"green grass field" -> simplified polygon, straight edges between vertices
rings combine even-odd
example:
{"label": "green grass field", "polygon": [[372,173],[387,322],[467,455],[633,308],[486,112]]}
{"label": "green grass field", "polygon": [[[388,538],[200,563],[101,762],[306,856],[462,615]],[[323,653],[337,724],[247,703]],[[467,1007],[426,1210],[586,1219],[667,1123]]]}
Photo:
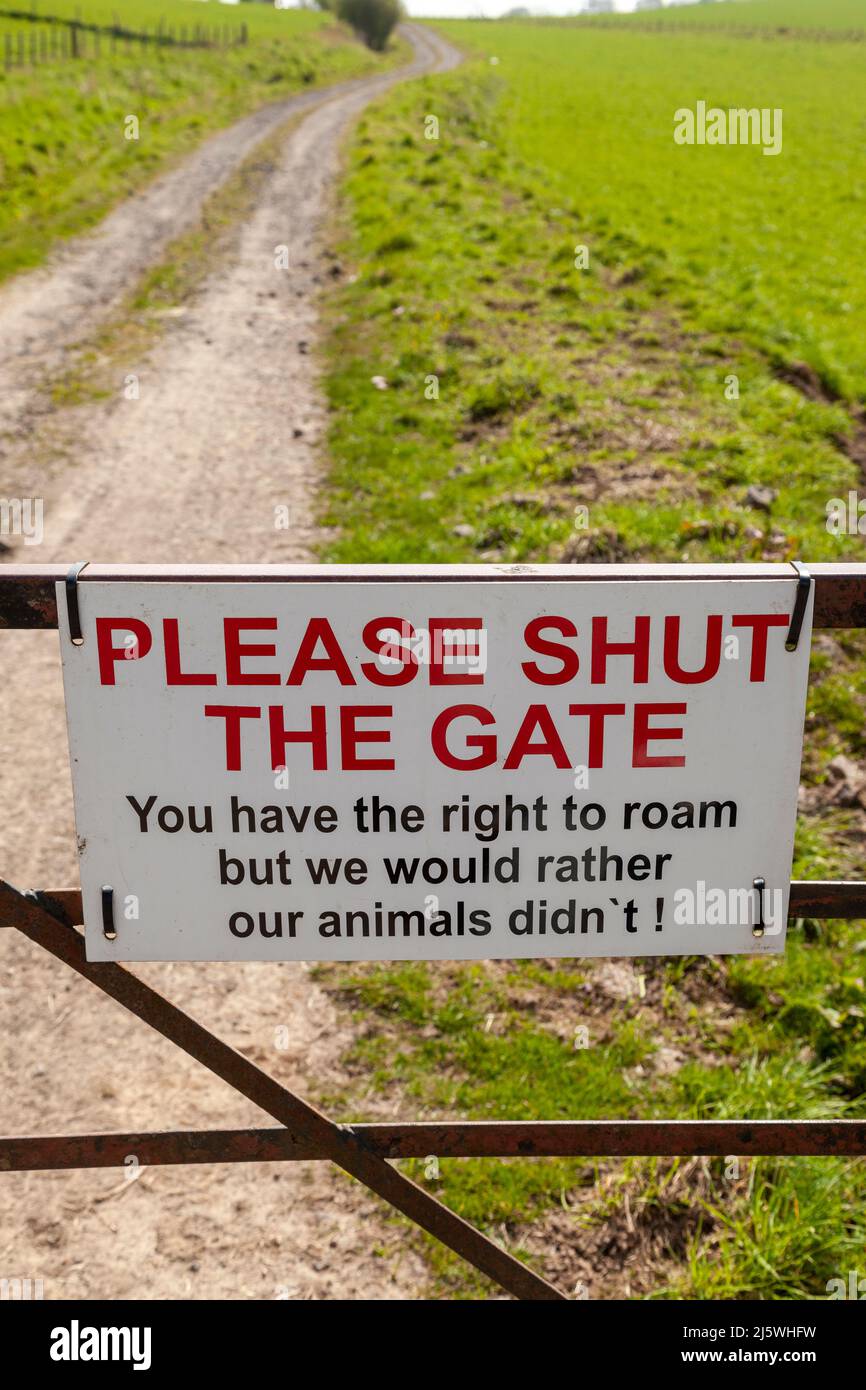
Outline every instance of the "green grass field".
{"label": "green grass field", "polygon": [[641,12],[625,16],[605,16],[605,21],[621,22],[630,26],[656,24],[668,28],[677,28],[689,25],[700,31],[722,26],[739,29],[770,29],[789,32],[795,29],[830,31],[862,31],[866,25],[866,18],[861,0],[791,0],[725,0],[721,3],[668,6],[662,11]]}
{"label": "green grass field", "polygon": [[[581,23],[452,23],[439,26],[469,55],[461,70],[395,91],[364,118],[349,153],[339,254],[358,276],[331,295],[328,387],[334,412],[325,521],[334,528],[326,559],[376,562],[861,559],[862,538],[828,533],[825,505],[858,486],[864,461],[866,247],[861,42],[743,37],[701,24],[857,28],[859,5],[768,2],[674,11],[664,19],[693,27],[655,36],[625,18],[604,30]],[[348,1064],[373,1070],[376,1092],[407,1117],[822,1116],[864,1114],[866,1007],[862,924],[803,923],[792,929],[785,959],[648,963],[615,983],[608,968],[591,962],[323,968],[321,978],[367,1022]],[[860,1265],[866,1238],[866,1172],[861,1162],[758,1160],[729,1171],[724,1163],[442,1162],[438,1179],[418,1163],[415,1174],[466,1215],[561,1276],[575,1222],[596,1254],[593,1297],[823,1298],[828,1280]],[[819,786],[834,754],[866,755],[863,644],[855,635],[816,636],[803,779]],[[710,105],[783,109],[783,152],[767,158],[758,147],[680,147],[673,142],[674,111],[703,99]],[[863,816],[838,807],[800,819],[794,877],[863,876]],[[471,1295],[480,1287],[460,1264],[430,1247],[431,1265],[449,1293]],[[589,1026],[591,1046],[574,1049],[577,1025]]]}
{"label": "green grass field", "polygon": [[[266,5],[227,6],[208,0],[133,0],[119,11],[126,27],[154,32],[160,19],[173,26],[204,24],[248,25],[251,40],[243,47],[207,50],[132,47],[112,55],[104,42],[100,58],[66,59],[0,72],[0,278],[42,260],[57,239],[82,230],[99,220],[111,206],[214,131],[262,105],[301,89],[376,70],[396,59],[398,48],[377,57],[352,37],[350,31],[322,13],[303,10],[277,11]],[[110,25],[118,8],[105,0],[44,0],[39,12],[71,17],[79,10],[83,21]],[[31,24],[0,19],[0,53],[5,32],[30,34]],[[140,139],[124,138],[124,118],[131,113],[140,119]]]}

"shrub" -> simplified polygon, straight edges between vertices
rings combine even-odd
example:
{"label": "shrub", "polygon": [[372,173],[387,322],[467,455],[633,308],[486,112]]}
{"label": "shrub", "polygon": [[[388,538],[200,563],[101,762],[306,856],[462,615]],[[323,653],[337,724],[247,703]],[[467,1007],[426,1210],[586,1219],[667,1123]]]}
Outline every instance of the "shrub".
{"label": "shrub", "polygon": [[370,48],[380,52],[384,50],[391,32],[402,16],[402,8],[399,0],[333,0],[335,10],[339,17],[350,25],[359,33]]}

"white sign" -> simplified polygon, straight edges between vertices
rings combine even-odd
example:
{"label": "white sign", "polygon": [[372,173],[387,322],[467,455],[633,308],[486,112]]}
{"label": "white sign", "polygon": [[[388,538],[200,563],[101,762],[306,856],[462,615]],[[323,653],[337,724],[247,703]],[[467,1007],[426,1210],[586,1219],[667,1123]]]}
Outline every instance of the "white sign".
{"label": "white sign", "polygon": [[82,582],[79,587],[83,642],[70,642],[63,584],[58,597],[88,956],[91,960],[377,960],[664,955],[783,951],[809,658],[811,598],[796,651],[785,650],[797,579],[723,578],[718,579],[315,582]]}

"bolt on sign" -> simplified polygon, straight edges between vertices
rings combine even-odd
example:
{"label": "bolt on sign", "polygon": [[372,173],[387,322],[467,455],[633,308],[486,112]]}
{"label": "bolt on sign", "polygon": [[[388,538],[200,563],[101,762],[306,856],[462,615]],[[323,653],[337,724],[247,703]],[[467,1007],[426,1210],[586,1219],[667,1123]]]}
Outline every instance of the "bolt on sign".
{"label": "bolt on sign", "polygon": [[86,582],[80,586],[81,641],[71,641],[63,584],[58,599],[88,957],[92,960],[408,960],[783,952],[807,683],[812,594],[796,646],[788,640],[797,583],[787,578],[728,578],[720,577],[546,580],[412,579],[374,581]]}

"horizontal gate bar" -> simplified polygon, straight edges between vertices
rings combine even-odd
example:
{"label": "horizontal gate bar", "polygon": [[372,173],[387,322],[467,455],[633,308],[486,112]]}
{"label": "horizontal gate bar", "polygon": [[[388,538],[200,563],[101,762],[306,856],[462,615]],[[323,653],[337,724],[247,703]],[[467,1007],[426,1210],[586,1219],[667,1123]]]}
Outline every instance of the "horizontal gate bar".
{"label": "horizontal gate bar", "polygon": [[866,881],[795,881],[791,883],[788,914],[789,920],[804,917],[817,919],[826,918],[866,918]]}
{"label": "horizontal gate bar", "polygon": [[[371,1123],[340,1127],[382,1158],[499,1158],[669,1156],[866,1156],[866,1120],[820,1121],[604,1121]],[[128,1167],[132,1157],[142,1166],[188,1164],[322,1160],[331,1157],[325,1147],[279,1128],[231,1130],[144,1132],[0,1138],[0,1172],[101,1167]]]}
{"label": "horizontal gate bar", "polygon": [[[208,565],[91,565],[83,573],[78,582],[84,589],[90,581],[141,582],[367,582],[454,581],[497,582],[571,582],[582,579],[597,582],[626,579],[651,581],[791,578],[793,586],[797,573],[787,564],[548,565],[409,566],[335,565],[320,566]],[[69,565],[0,565],[0,627],[14,629],[58,627],[54,584],[66,577]],[[807,566],[815,582],[814,626],[820,628],[866,628],[866,563],[815,563]]]}
{"label": "horizontal gate bar", "polygon": [[[791,885],[789,903],[789,919],[802,918],[866,919],[866,881],[794,881]],[[73,926],[81,925],[83,918],[81,892],[76,889],[33,891],[35,899],[55,916]],[[0,927],[14,924],[0,918]]]}

